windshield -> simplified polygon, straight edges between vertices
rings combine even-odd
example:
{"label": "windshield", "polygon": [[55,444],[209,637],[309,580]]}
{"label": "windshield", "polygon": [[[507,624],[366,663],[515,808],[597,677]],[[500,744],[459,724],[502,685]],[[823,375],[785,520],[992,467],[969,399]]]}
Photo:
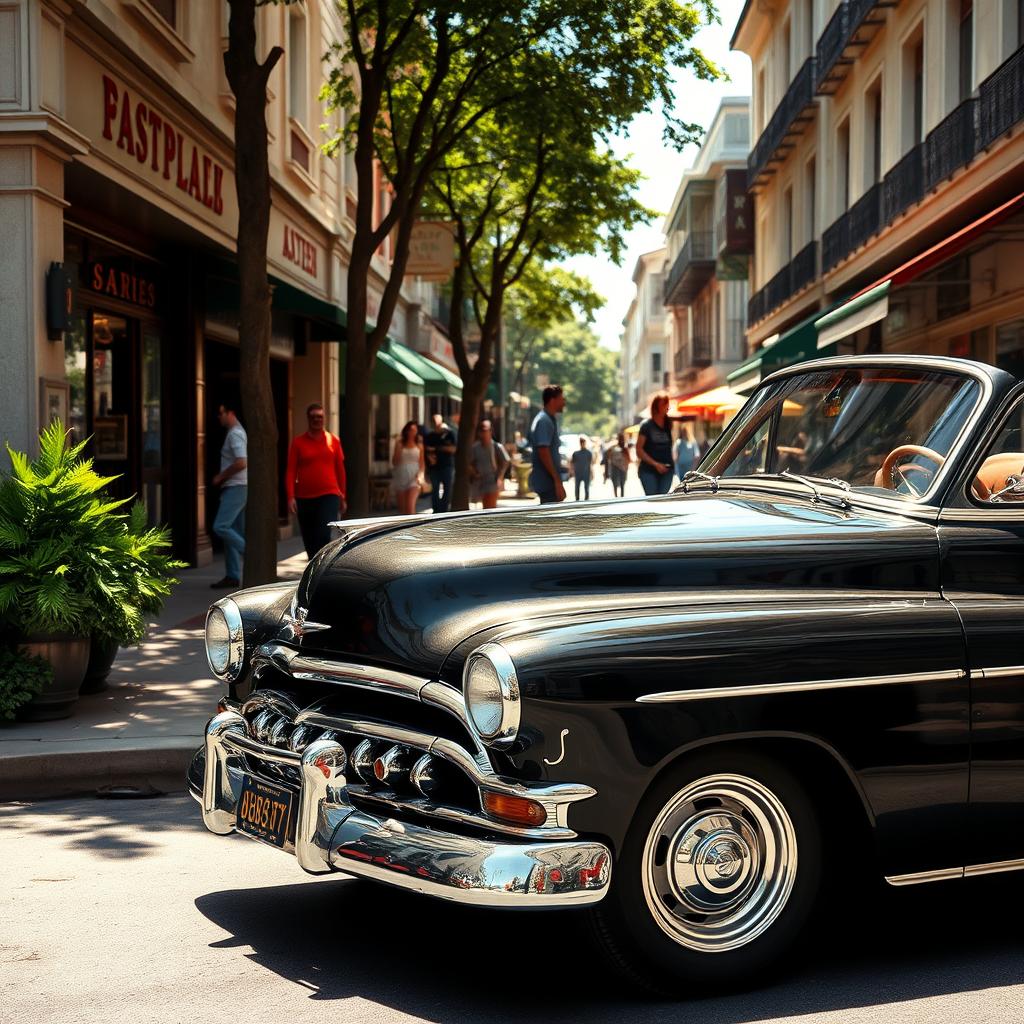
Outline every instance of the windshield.
{"label": "windshield", "polygon": [[979,398],[980,384],[970,377],[942,371],[871,367],[860,369],[828,369],[784,378],[760,389],[740,412],[699,467],[701,472],[724,479],[784,473],[846,482],[852,489],[914,499],[927,494]]}

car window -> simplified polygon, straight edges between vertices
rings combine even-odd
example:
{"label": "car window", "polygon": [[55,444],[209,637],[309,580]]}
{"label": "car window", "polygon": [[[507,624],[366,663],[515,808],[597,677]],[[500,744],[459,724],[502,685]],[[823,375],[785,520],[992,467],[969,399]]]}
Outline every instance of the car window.
{"label": "car window", "polygon": [[987,452],[976,473],[971,487],[974,498],[991,505],[1015,504],[1024,509],[1024,400],[1019,400],[1013,407],[997,437]]}
{"label": "car window", "polygon": [[862,369],[822,369],[788,377],[764,386],[741,411],[700,467],[700,471],[725,478],[787,472],[844,481],[854,490],[872,491],[913,499],[929,492],[979,399],[979,383],[966,375],[927,369],[867,367]]}

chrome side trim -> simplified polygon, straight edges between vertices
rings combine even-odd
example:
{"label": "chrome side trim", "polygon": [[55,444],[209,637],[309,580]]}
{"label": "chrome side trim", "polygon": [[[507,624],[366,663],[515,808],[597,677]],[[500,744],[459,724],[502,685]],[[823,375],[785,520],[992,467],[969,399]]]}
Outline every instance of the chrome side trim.
{"label": "chrome side trim", "polygon": [[1005,861],[988,863],[984,864],[970,865],[964,868],[965,877],[969,877],[992,874],[1024,870],[1024,859],[1017,859]]}
{"label": "chrome side trim", "polygon": [[965,867],[941,869],[886,877],[885,881],[894,886],[900,886],[973,877],[1024,870],[1024,859],[1012,860],[971,865]]}
{"label": "chrome side trim", "polygon": [[799,682],[704,688],[662,692],[636,697],[636,703],[671,703],[724,698],[773,695],[798,692],[891,685],[908,685],[935,682],[951,682],[963,680],[967,674],[964,670],[942,670],[929,672],[853,677],[826,680],[811,680]]}
{"label": "chrome side trim", "polygon": [[1015,677],[1024,674],[1024,665],[1018,666],[1007,666],[989,667],[972,670],[972,674],[976,674],[983,679],[998,679]]}
{"label": "chrome side trim", "polygon": [[886,882],[895,887],[956,879],[962,878],[964,874],[964,867],[940,869],[885,877]]}

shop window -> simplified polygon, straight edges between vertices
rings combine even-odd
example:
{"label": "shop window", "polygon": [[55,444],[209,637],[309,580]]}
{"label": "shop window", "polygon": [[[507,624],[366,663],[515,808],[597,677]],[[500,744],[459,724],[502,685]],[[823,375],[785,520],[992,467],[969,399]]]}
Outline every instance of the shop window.
{"label": "shop window", "polygon": [[965,312],[970,309],[970,273],[969,258],[965,256],[952,260],[936,273],[936,314],[939,321]]}

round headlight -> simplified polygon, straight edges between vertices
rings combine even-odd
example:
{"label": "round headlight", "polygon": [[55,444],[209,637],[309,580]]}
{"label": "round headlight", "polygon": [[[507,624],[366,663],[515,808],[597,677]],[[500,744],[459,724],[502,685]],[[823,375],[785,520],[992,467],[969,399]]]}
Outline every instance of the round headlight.
{"label": "round headlight", "polygon": [[228,598],[217,602],[209,609],[206,621],[205,643],[208,662],[212,672],[220,679],[234,680],[240,675],[243,666],[245,649],[241,615],[235,602]]}
{"label": "round headlight", "polygon": [[505,745],[513,741],[517,734],[520,722],[520,700],[518,683],[513,662],[503,647],[496,643],[488,643],[473,652],[468,658],[464,671],[464,692],[469,716],[472,726],[483,741],[493,746]]}

